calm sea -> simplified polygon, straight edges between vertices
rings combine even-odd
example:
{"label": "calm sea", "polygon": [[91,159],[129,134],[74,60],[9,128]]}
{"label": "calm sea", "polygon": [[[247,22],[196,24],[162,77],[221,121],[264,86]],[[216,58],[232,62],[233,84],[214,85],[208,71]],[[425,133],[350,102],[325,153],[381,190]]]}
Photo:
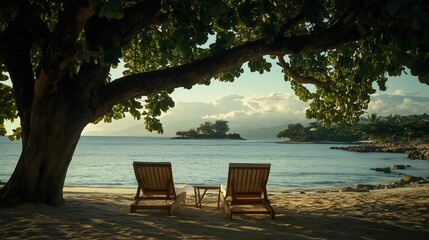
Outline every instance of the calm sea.
{"label": "calm sea", "polygon": [[[277,139],[253,140],[174,140],[167,138],[131,137],[90,137],[84,136],[80,140],[67,174],[66,185],[96,187],[137,187],[132,166],[132,161],[167,161],[172,163],[174,179],[176,184],[224,184],[227,178],[228,164],[232,162],[259,163],[271,163],[271,171],[268,184],[270,188],[297,189],[335,188],[360,184],[389,183],[400,179],[402,174],[425,177],[429,177],[429,161],[407,159],[404,154],[386,153],[358,153],[328,149],[332,146],[339,146],[334,144],[279,144]],[[3,182],[8,180],[16,164],[20,154],[21,142],[11,142],[6,138],[0,136],[0,180]],[[391,167],[396,164],[411,165],[405,170],[396,170],[389,174],[376,172],[369,169],[379,167]]]}

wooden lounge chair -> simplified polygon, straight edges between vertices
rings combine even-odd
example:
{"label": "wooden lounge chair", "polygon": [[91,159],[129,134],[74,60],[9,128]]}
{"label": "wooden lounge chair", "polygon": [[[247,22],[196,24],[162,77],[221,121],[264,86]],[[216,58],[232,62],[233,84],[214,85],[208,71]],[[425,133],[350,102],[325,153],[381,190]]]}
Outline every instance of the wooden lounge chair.
{"label": "wooden lounge chair", "polygon": [[[266,187],[270,170],[270,164],[258,164],[236,163],[230,163],[229,166],[228,179],[226,189],[222,189],[222,196],[224,203],[225,210],[231,220],[233,214],[269,214],[275,220],[275,212],[270,204],[270,200],[268,198]],[[241,208],[245,205],[254,205],[253,208]],[[259,205],[259,209],[255,209],[256,205]]]}
{"label": "wooden lounge chair", "polygon": [[139,209],[163,209],[168,210],[170,216],[172,215],[175,209],[179,204],[181,202],[185,203],[186,193],[183,189],[177,196],[173,180],[171,163],[167,162],[134,162],[133,166],[136,178],[138,184],[137,191],[135,198],[135,202],[131,204],[130,210],[131,214],[135,212]]}

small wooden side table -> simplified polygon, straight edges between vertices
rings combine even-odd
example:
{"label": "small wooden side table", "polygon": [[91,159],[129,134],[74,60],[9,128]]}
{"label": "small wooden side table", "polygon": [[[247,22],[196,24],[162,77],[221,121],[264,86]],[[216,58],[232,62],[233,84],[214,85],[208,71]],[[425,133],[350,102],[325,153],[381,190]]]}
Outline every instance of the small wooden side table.
{"label": "small wooden side table", "polygon": [[[220,202],[221,186],[219,185],[194,185],[193,188],[194,188],[195,200],[195,207],[197,207],[201,208],[201,204],[204,197],[208,189],[209,190],[216,190],[218,191],[217,208],[218,210],[219,208]],[[199,190],[204,190],[201,195],[201,191]]]}

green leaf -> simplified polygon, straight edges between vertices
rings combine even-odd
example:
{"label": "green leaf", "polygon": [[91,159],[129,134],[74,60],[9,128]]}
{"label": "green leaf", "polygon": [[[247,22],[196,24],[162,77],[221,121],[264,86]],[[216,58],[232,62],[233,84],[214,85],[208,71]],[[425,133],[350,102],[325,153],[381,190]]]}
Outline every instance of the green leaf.
{"label": "green leaf", "polygon": [[124,17],[124,13],[122,5],[121,0],[108,0],[107,2],[103,4],[101,8],[100,7],[99,16],[100,18],[104,17],[110,20],[115,19],[121,19]]}
{"label": "green leaf", "polygon": [[276,38],[279,31],[278,27],[272,24],[269,24],[262,29],[262,33],[264,37],[266,43],[269,44],[273,43],[275,39]]}
{"label": "green leaf", "polygon": [[429,66],[429,59],[425,59],[424,57],[421,57],[414,60],[410,67],[411,73],[412,75],[416,76],[420,76],[426,74],[429,70],[429,68],[426,66]]}
{"label": "green leaf", "polygon": [[404,66],[408,66],[412,61],[412,57],[409,54],[401,52],[397,55],[398,63]]}
{"label": "green leaf", "polygon": [[122,50],[120,46],[113,46],[104,50],[104,61],[113,65],[118,65],[122,56]]}
{"label": "green leaf", "polygon": [[354,11],[352,11],[344,18],[343,23],[345,24],[349,23],[354,17],[356,12]]}
{"label": "green leaf", "polygon": [[367,33],[367,31],[365,27],[362,22],[359,21],[358,24],[358,32],[362,35],[366,35]]}
{"label": "green leaf", "polygon": [[402,14],[401,13],[405,8],[407,1],[405,0],[389,0],[387,4],[387,9],[390,15],[397,18],[398,17]]}
{"label": "green leaf", "polygon": [[429,85],[429,72],[426,72],[428,73],[419,76],[418,78],[420,82],[425,84]]}
{"label": "green leaf", "polygon": [[177,29],[179,30],[174,31],[173,35],[177,42],[183,42],[183,41],[185,38],[185,34],[182,29]]}
{"label": "green leaf", "polygon": [[429,25],[429,15],[422,9],[419,6],[415,5],[413,9],[413,18],[411,24],[410,24],[413,29],[416,30],[420,30],[424,28],[425,28],[425,26]]}
{"label": "green leaf", "polygon": [[0,136],[5,136],[7,132],[5,128],[4,124],[0,124]]}
{"label": "green leaf", "polygon": [[221,0],[207,0],[208,10],[211,17],[218,17],[228,13],[229,9],[228,5],[223,1]]}
{"label": "green leaf", "polygon": [[313,0],[306,0],[308,1],[304,1],[304,5],[303,5],[301,13],[311,22],[321,25],[323,24],[323,19],[321,16],[323,7],[322,6],[321,1]]}
{"label": "green leaf", "polygon": [[8,137],[10,141],[20,140],[21,138],[21,127],[17,127],[16,129],[13,129],[13,134],[9,135]]}

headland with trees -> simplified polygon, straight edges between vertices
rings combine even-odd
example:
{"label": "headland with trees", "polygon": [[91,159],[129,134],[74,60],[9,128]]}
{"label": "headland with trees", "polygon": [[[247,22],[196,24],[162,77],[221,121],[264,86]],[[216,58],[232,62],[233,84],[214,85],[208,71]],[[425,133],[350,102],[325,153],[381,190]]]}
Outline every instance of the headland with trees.
{"label": "headland with trees", "polygon": [[245,140],[237,133],[228,133],[229,129],[228,121],[220,120],[216,120],[214,123],[209,121],[203,122],[200,126],[195,129],[190,129],[187,131],[177,131],[176,133],[177,137],[173,137],[173,139],[230,139]]}
{"label": "headland with trees", "polygon": [[354,124],[342,123],[333,124],[331,127],[324,127],[320,122],[313,122],[304,127],[301,123],[289,124],[287,129],[282,131],[277,134],[277,138],[289,138],[289,142],[296,142],[300,143],[305,142],[332,143],[332,142],[355,143],[362,143],[358,145],[337,147],[330,147],[333,149],[338,149],[359,152],[390,152],[405,153],[411,158],[429,160],[429,115],[425,113],[420,115],[401,116],[399,115],[390,115],[385,117],[372,114],[366,118],[362,118],[359,122]]}

